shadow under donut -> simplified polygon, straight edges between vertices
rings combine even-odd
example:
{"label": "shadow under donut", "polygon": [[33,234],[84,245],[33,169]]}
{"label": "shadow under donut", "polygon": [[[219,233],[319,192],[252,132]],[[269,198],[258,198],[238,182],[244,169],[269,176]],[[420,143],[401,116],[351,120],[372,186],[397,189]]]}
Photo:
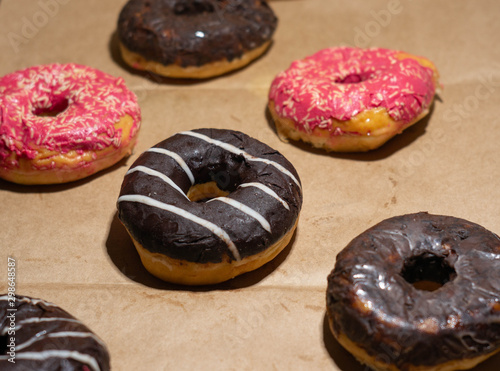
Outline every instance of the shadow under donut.
{"label": "shadow under donut", "polygon": [[130,156],[127,156],[108,168],[103,169],[91,175],[81,179],[65,183],[55,184],[39,184],[27,185],[19,184],[0,179],[0,190],[5,190],[11,192],[23,194],[34,193],[55,193],[78,187],[83,186],[99,177],[103,176],[114,171],[123,166],[127,166],[127,162]]}
{"label": "shadow under donut", "polygon": [[[406,129],[400,134],[396,135],[378,148],[365,152],[328,152],[325,150],[313,147],[311,144],[300,141],[296,141],[289,139],[289,143],[300,149],[314,154],[349,160],[362,161],[376,161],[388,158],[403,148],[414,142],[420,137],[425,134],[427,126],[434,110],[434,102],[430,108],[428,113],[425,117]],[[266,105],[265,114],[268,124],[275,134],[278,135],[275,124],[268,107]]]}
{"label": "shadow under donut", "polygon": [[329,326],[328,316],[325,311],[323,322],[323,342],[326,350],[333,361],[341,371],[370,371],[370,367],[364,366],[360,363],[344,348],[340,344],[336,339],[332,333]]}
{"label": "shadow under donut", "polygon": [[121,273],[131,280],[154,289],[193,291],[201,292],[217,290],[229,290],[249,287],[256,284],[265,278],[277,269],[286,259],[294,243],[298,229],[296,229],[290,243],[271,261],[254,271],[243,274],[232,279],[219,284],[202,286],[186,286],[165,282],[150,274],[143,265],[132,241],[127,231],[118,218],[118,212],[115,212],[109,230],[108,237],[106,243],[106,249],[111,261]]}
{"label": "shadow under donut", "polygon": [[474,368],[469,371],[498,371],[500,363],[500,353],[499,353],[494,356],[488,359]]}

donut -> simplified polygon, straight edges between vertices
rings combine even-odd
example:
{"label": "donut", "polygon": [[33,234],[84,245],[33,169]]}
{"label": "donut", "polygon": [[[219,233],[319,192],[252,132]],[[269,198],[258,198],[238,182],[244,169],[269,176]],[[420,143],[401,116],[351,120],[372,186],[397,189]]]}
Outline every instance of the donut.
{"label": "donut", "polygon": [[336,47],[322,50],[304,59],[293,62],[289,68],[276,76],[270,87],[268,108],[280,138],[285,141],[289,138],[296,141],[300,140],[328,151],[345,152],[368,151],[379,147],[387,141],[428,114],[438,83],[438,72],[433,63],[422,57],[414,56],[404,52],[385,49],[365,49],[346,47]]}
{"label": "donut", "polygon": [[119,218],[129,233],[145,268],[156,277],[169,282],[187,285],[202,285],[223,282],[243,273],[256,269],[274,258],[290,241],[296,227],[302,203],[302,195],[300,179],[292,164],[279,152],[241,132],[218,129],[199,129],[177,133],[143,153],[133,164],[126,174],[117,203]]}
{"label": "donut", "polygon": [[114,77],[93,68],[74,64],[51,64],[32,67],[5,75],[0,80],[0,178],[20,184],[50,184],[70,182],[86,177],[114,164],[124,157],[130,154],[135,144],[140,126],[140,111],[136,97],[125,85],[123,79]]}
{"label": "donut", "polygon": [[500,350],[500,237],[478,225],[465,220],[449,216],[433,215],[423,212],[390,218],[383,221],[364,232],[352,241],[338,254],[334,269],[328,277],[327,300],[327,315],[332,332],[339,342],[361,362],[376,370],[443,371],[469,369],[496,353]]}
{"label": "donut", "polygon": [[105,371],[110,370],[110,359],[107,348],[103,341],[81,322],[59,307],[46,301],[25,296],[13,295],[9,292],[0,296],[0,369],[5,371],[24,370],[51,371],[56,370],[73,371]]}
{"label": "donut", "polygon": [[161,1],[139,0],[129,0],[119,15],[117,30],[121,54],[125,63],[135,69],[148,71],[171,78],[183,78],[202,79],[220,75],[244,67],[264,53],[270,46],[272,37],[277,25],[277,18],[265,0],[165,0]]}

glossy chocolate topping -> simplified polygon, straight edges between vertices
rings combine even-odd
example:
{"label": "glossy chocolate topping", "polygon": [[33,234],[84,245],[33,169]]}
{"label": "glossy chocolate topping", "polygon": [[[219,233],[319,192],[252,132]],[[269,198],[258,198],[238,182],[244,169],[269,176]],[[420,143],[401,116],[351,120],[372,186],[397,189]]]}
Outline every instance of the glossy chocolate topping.
{"label": "glossy chocolate topping", "polygon": [[[356,238],[338,255],[334,269],[328,278],[327,305],[331,326],[335,335],[343,334],[379,361],[396,365],[401,370],[407,370],[409,365],[431,366],[465,358],[472,358],[493,352],[500,347],[500,238],[477,224],[452,217],[418,213],[388,219],[374,226]],[[415,282],[432,281],[439,284],[437,289],[430,291],[415,288]]]}
{"label": "glossy chocolate topping", "polygon": [[[298,175],[291,163],[277,151],[243,133],[230,130],[200,129],[176,134],[142,154],[131,167],[124,179],[118,203],[119,218],[136,240],[149,251],[164,254],[172,258],[202,263],[210,262],[217,263],[225,259],[236,260],[259,253],[282,238],[295,225],[302,203],[302,194]],[[228,196],[197,202],[190,201],[186,195],[193,184],[203,184],[214,180],[220,189],[230,192]],[[180,163],[174,156],[180,156]]]}
{"label": "glossy chocolate topping", "polygon": [[246,52],[260,46],[271,39],[277,24],[277,19],[265,0],[130,0],[121,11],[118,22],[118,33],[120,41],[131,51],[140,54],[145,58],[165,65],[176,64],[182,66],[198,66],[216,61],[225,60],[231,61]]}
{"label": "glossy chocolate topping", "polygon": [[0,369],[5,371],[24,370],[51,371],[55,370],[74,371],[103,371],[110,370],[110,361],[108,352],[104,343],[82,323],[62,309],[53,304],[37,299],[17,295],[14,301],[5,293],[0,298]]}

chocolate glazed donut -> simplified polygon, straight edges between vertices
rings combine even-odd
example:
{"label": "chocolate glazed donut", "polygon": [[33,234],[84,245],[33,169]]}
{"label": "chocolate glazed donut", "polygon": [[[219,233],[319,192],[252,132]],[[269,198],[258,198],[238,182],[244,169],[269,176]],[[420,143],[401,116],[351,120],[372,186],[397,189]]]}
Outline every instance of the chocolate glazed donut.
{"label": "chocolate glazed donut", "polygon": [[218,75],[244,66],[265,52],[277,25],[277,19],[272,10],[264,0],[130,0],[121,11],[118,22],[118,35],[124,61],[136,69],[145,69],[163,75],[171,77],[204,78]]}
{"label": "chocolate glazed donut", "polygon": [[299,177],[292,165],[280,153],[266,145],[240,132],[230,130],[200,129],[179,133],[153,147],[141,155],[131,167],[124,179],[118,203],[119,217],[129,232],[147,269],[156,276],[167,281],[185,284],[204,284],[221,282],[237,275],[257,268],[276,256],[290,241],[297,222],[302,203],[301,187]]}
{"label": "chocolate glazed donut", "polygon": [[378,370],[451,370],[471,368],[498,351],[500,346],[500,238],[477,224],[452,217],[418,213],[388,219],[371,228],[356,238],[338,255],[334,269],[328,278],[327,301],[327,311],[332,331],[341,344],[362,362]]}
{"label": "chocolate glazed donut", "polygon": [[11,296],[3,293],[0,297],[0,369],[5,371],[26,370],[51,371],[55,370],[68,371],[105,371],[110,370],[110,358],[105,344],[81,322],[62,309],[55,305],[42,300],[19,295]]}

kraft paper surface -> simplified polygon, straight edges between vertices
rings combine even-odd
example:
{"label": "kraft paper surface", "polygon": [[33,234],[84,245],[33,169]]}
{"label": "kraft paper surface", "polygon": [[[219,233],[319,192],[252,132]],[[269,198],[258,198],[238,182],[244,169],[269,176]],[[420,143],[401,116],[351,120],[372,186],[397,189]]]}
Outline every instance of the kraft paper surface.
{"label": "kraft paper surface", "polygon": [[[123,78],[138,97],[143,119],[135,154],[104,171],[75,183],[47,186],[22,186],[0,180],[0,292],[7,291],[7,258],[16,259],[16,294],[41,298],[57,304],[88,325],[108,345],[113,370],[328,370],[361,371],[366,369],[338,344],[328,329],[325,301],[326,278],[334,266],[336,255],[355,236],[387,217],[422,211],[464,218],[500,234],[500,184],[498,173],[500,162],[500,45],[499,1],[411,0],[340,1],[336,0],[270,1],[280,21],[270,51],[246,68],[218,78],[196,82],[171,81],[127,68],[119,55],[115,24],[125,0],[3,0],[0,4],[0,75],[39,64],[72,62],[87,65]],[[116,202],[124,174],[140,153],[176,132],[203,127],[228,128],[242,131],[278,150],[294,164],[303,183],[304,202],[297,231],[291,243],[274,261],[255,271],[216,286],[193,288],[172,285],[156,279],[144,269],[129,237],[117,217]],[[301,144],[280,142],[266,112],[268,89],[274,76],[295,61],[326,47],[345,45],[396,49],[430,58],[440,71],[442,87],[428,116],[375,151],[359,154],[328,154]],[[474,369],[478,371],[498,371],[499,354]]]}

